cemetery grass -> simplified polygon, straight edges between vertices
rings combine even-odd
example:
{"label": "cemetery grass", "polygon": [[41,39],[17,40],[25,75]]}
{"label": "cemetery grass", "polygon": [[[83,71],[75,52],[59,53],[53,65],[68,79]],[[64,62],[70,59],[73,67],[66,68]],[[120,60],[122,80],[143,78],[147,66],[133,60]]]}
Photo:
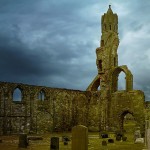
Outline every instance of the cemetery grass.
{"label": "cemetery grass", "polygon": [[[129,133],[126,134],[127,138],[127,141],[123,142],[124,141],[116,141],[114,136],[110,134],[112,139],[114,139],[114,143],[108,143],[107,146],[102,146],[101,144],[103,139],[99,138],[99,133],[89,133],[89,141],[88,150],[100,150],[98,149],[107,150],[130,150],[128,149],[137,150],[141,150],[144,148],[144,144],[134,144],[133,138],[133,134]],[[27,150],[46,150],[50,149],[50,136],[57,136],[61,139],[62,135],[66,135],[71,136],[71,133],[60,133],[55,134],[53,133],[52,135],[48,134],[42,135],[43,139],[43,140],[34,141],[30,141]],[[18,147],[18,136],[14,135],[16,136],[1,136],[0,139],[4,140],[2,141],[4,142],[0,143],[0,150],[19,150]],[[60,150],[71,150],[71,142],[68,143],[68,145],[64,145],[62,141],[60,140]],[[109,139],[105,139],[106,141]],[[22,150],[24,149],[19,149]]]}

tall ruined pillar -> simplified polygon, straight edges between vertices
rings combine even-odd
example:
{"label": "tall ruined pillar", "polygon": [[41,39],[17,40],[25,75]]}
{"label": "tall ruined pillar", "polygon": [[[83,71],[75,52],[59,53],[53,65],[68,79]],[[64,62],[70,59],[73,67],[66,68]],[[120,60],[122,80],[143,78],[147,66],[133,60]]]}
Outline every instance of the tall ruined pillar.
{"label": "tall ruined pillar", "polygon": [[113,13],[110,4],[109,7],[107,11],[108,12],[103,14],[101,18],[101,31],[102,33],[100,43],[100,48],[99,46],[96,50],[96,54],[97,58],[96,59],[96,63],[98,71],[98,73],[94,80],[93,81],[89,86],[87,89],[87,91],[97,91],[99,86],[100,86],[101,96],[100,108],[101,120],[101,125],[103,128],[105,130],[109,124],[108,122],[109,114],[110,103],[111,87],[111,78],[112,70],[116,67],[118,67],[118,58],[117,49],[119,44],[118,29],[118,18],[117,14]]}

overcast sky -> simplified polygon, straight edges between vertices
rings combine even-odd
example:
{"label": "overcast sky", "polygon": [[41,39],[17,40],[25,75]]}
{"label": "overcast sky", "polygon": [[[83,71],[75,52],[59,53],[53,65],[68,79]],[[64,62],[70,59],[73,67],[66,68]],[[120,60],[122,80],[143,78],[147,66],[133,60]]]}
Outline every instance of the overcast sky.
{"label": "overcast sky", "polygon": [[[0,0],[0,77],[0,81],[25,83],[23,84],[39,85],[62,88],[85,90],[97,74],[96,59],[95,49],[99,47],[99,43],[101,34],[101,25],[100,21],[101,17],[108,10],[109,0],[59,0],[61,1],[53,0]],[[111,3],[113,12],[118,14],[119,20],[119,33],[120,43],[118,51],[119,57],[119,65],[127,65],[134,77],[134,89],[144,90],[146,96],[146,100],[150,100],[150,1],[146,0],[112,0]],[[119,86],[120,88],[124,86],[122,77],[118,80],[120,81]]]}

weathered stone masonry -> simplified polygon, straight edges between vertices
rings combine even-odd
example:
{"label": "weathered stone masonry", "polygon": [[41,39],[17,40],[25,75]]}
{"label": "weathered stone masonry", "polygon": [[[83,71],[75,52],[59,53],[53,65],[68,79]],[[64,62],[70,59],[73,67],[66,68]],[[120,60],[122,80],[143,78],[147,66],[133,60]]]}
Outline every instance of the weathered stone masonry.
{"label": "weathered stone masonry", "polygon": [[[144,94],[142,91],[138,90],[133,90],[133,76],[131,72],[126,65],[118,66],[118,57],[117,50],[119,45],[118,28],[118,18],[117,14],[114,14],[111,8],[111,6],[109,6],[108,12],[103,14],[101,20],[102,33],[100,43],[100,47],[97,48],[96,51],[97,58],[96,61],[98,72],[97,76],[95,78],[92,82],[87,89],[87,91],[97,91],[99,86],[100,86],[101,95],[100,96],[100,100],[103,101],[101,107],[101,111],[103,112],[99,113],[102,115],[101,120],[102,118],[101,126],[103,126],[103,129],[110,128],[116,128],[123,129],[123,124],[124,116],[128,113],[132,114],[137,122],[137,125],[141,127],[141,130],[143,130],[144,122],[144,107],[145,99]],[[125,90],[119,91],[118,90],[118,77],[121,72],[125,73],[126,86]]]}
{"label": "weathered stone masonry", "polygon": [[[3,82],[0,82],[0,134],[10,134],[22,132],[32,132],[39,133],[55,131],[69,131],[74,126],[78,124],[84,125],[88,127],[89,131],[116,130],[118,129],[122,130],[124,117],[128,113],[133,115],[133,116],[137,122],[137,126],[140,126],[142,131],[144,126],[144,110],[145,100],[144,93],[139,90],[133,90],[133,76],[131,72],[126,65],[118,66],[118,57],[117,50],[119,45],[118,28],[118,18],[117,14],[114,14],[110,6],[106,14],[105,12],[101,19],[102,33],[100,42],[100,46],[96,50],[96,55],[97,57],[96,62],[98,73],[95,78],[88,87],[86,91],[53,88],[41,86],[35,86],[23,84]],[[120,72],[124,72],[126,76],[126,89],[118,92],[118,77]],[[15,89],[19,89],[21,92],[21,100],[19,101],[14,100],[13,96]],[[100,87],[100,90],[97,88]]]}
{"label": "weathered stone masonry", "polygon": [[[0,84],[1,89],[0,90],[0,119],[0,134],[10,134],[22,132],[24,131],[29,132],[42,132],[71,130],[72,126],[79,124],[83,124],[87,126],[91,126],[93,128],[98,125],[98,112],[97,103],[98,103],[97,99],[98,95],[97,92],[94,92],[92,97],[91,93],[83,91],[63,89],[52,88],[40,86],[34,86],[22,84],[2,82]],[[13,100],[13,93],[16,88],[20,89],[22,94],[22,101],[17,101]],[[38,95],[41,91],[44,92],[44,100],[39,99]],[[96,115],[93,122],[92,115]],[[87,120],[90,119],[90,121]]]}

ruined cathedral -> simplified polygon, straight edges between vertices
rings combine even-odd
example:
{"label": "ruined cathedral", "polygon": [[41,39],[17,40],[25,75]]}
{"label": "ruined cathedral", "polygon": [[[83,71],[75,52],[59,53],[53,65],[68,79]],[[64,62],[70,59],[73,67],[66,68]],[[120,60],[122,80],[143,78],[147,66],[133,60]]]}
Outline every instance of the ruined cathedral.
{"label": "ruined cathedral", "polygon": [[[12,134],[21,132],[34,133],[41,133],[57,131],[71,131],[72,127],[78,124],[81,124],[87,126],[89,131],[109,131],[122,130],[123,126],[124,116],[127,114],[131,114],[134,118],[138,127],[139,125],[142,130],[144,126],[144,110],[145,100],[144,93],[139,90],[133,90],[133,76],[131,72],[126,65],[118,66],[118,57],[117,50],[119,45],[118,28],[118,18],[117,14],[113,13],[110,5],[107,12],[102,15],[101,20],[101,35],[100,46],[96,50],[96,62],[98,73],[85,91],[66,89],[54,88],[42,86],[29,85],[17,83],[0,82],[0,134],[6,135],[7,134]],[[125,90],[118,90],[118,77],[121,72],[125,73],[126,86]],[[14,95],[16,91],[20,91],[20,99],[15,99]]]}

